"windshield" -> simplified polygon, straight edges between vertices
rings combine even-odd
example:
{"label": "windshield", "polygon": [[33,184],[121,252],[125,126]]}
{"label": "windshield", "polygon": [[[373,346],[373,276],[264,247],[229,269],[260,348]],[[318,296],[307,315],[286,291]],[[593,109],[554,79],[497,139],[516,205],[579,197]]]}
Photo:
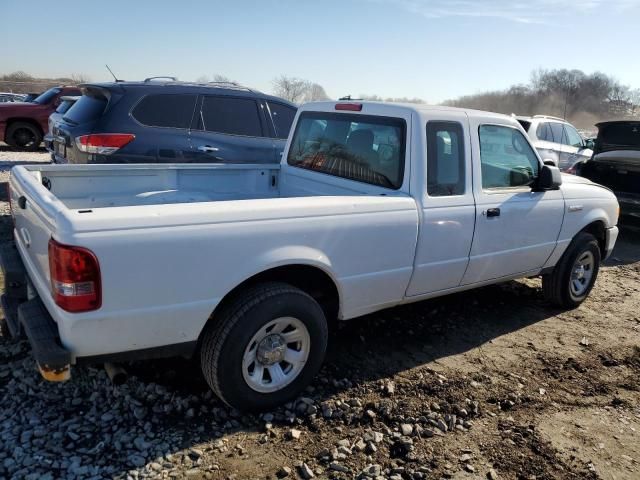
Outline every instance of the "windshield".
{"label": "windshield", "polygon": [[317,112],[305,112],[300,115],[289,151],[287,160],[290,165],[348,179],[388,188],[397,189],[402,185],[404,171],[405,139],[405,121],[399,118]]}
{"label": "windshield", "polygon": [[33,103],[43,104],[47,104],[62,90],[59,88],[51,88],[43,93],[33,100]]}

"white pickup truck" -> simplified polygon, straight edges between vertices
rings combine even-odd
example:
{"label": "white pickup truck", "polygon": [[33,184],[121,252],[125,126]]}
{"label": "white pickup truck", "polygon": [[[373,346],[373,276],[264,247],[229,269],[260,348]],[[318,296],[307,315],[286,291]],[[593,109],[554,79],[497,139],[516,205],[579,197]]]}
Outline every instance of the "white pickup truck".
{"label": "white pickup truck", "polygon": [[328,319],[348,320],[381,309],[521,277],[542,276],[545,295],[555,304],[571,309],[581,303],[593,287],[601,260],[610,255],[617,237],[618,202],[612,192],[583,178],[563,176],[552,166],[544,165],[516,119],[501,115],[453,108],[350,102],[313,103],[300,107],[281,165],[54,165],[13,167],[10,184],[15,244],[1,251],[6,288],[3,304],[11,333],[28,335],[39,368],[47,380],[69,379],[71,365],[178,355],[199,355],[205,379],[222,401],[240,409],[267,409],[294,397],[310,382],[322,364],[327,344]]}

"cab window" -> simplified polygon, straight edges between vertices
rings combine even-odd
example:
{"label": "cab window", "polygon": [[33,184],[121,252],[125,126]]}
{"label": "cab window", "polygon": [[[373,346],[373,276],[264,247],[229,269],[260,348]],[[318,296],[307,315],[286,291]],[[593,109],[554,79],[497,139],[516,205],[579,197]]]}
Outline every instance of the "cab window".
{"label": "cab window", "polygon": [[462,127],[459,123],[451,122],[432,122],[427,123],[426,131],[427,139],[427,192],[429,196],[451,196],[464,194],[465,181],[463,132]]}
{"label": "cab window", "polygon": [[482,182],[483,189],[497,189],[530,186],[536,179],[540,168],[538,158],[524,136],[519,130],[505,126],[493,125],[481,125],[479,129]]}
{"label": "cab window", "polygon": [[299,117],[289,150],[287,161],[289,165],[347,179],[392,189],[399,189],[402,184],[404,172],[406,122],[400,118],[328,112],[303,112]]}

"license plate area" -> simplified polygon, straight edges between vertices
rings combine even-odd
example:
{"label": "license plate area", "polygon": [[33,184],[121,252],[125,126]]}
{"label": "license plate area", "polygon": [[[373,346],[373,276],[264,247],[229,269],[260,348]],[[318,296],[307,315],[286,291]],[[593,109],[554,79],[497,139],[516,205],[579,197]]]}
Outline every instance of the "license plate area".
{"label": "license plate area", "polygon": [[54,151],[57,155],[62,157],[66,157],[66,145],[63,143],[58,142],[60,141],[55,140],[54,143]]}

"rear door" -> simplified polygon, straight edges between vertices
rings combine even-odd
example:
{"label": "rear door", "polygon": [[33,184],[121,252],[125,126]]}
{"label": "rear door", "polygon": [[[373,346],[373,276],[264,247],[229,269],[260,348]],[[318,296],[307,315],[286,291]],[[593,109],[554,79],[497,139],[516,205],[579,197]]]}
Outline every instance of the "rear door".
{"label": "rear door", "polygon": [[[112,156],[124,163],[142,163],[147,162],[170,163],[188,162],[190,158],[189,128],[195,113],[198,95],[194,94],[182,93],[184,94],[150,94],[143,97],[131,110],[130,116],[137,125],[134,132],[124,131],[116,133],[136,133],[136,138]],[[109,128],[118,129],[117,123]]]}
{"label": "rear door", "polygon": [[249,97],[240,97],[221,95],[205,95],[200,98],[190,134],[190,151],[191,161],[205,163],[275,163],[279,162],[275,141],[270,135],[267,126],[264,106],[254,99]]}

